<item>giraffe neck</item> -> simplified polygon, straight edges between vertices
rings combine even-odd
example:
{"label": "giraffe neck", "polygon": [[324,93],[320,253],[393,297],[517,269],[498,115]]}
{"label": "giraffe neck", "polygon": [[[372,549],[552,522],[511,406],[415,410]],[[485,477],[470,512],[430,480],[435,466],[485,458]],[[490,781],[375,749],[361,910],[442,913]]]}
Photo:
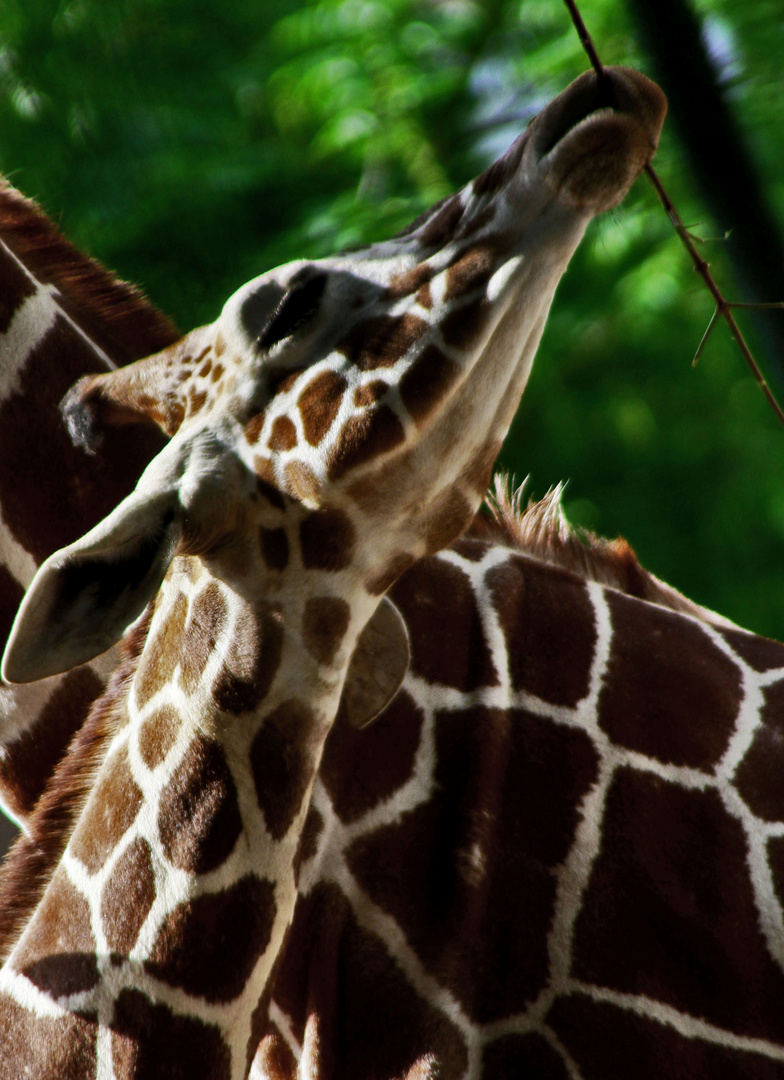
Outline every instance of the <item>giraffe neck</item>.
{"label": "giraffe neck", "polygon": [[[125,496],[160,443],[139,428],[108,440],[100,458],[91,459],[72,445],[59,416],[58,403],[74,380],[87,374],[106,371],[164,346],[177,338],[175,329],[133,288],[121,282],[69,244],[37,206],[0,178],[0,431],[0,641],[6,642],[16,609],[37,567],[52,550],[80,536]],[[26,827],[31,811],[68,744],[117,660],[113,657],[31,686],[0,686],[0,805]]]}
{"label": "giraffe neck", "polygon": [[[244,1077],[260,1037],[253,1016],[265,1014],[266,992],[293,915],[302,835],[312,787],[358,633],[378,604],[354,573],[300,567],[328,549],[333,566],[340,558],[321,530],[318,545],[300,547],[290,561],[296,565],[296,589],[283,573],[266,572],[237,551],[206,566],[194,556],[176,559],[155,604],[147,640],[126,694],[113,704],[115,730],[88,799],[40,904],[8,959],[4,979],[22,978],[69,1010],[68,1025],[85,1025],[75,1012],[97,1018],[106,1053],[119,1062],[125,1036],[137,1055],[147,1053],[168,1023],[170,1037],[183,1025],[211,1046],[212,1061],[225,1063],[230,1077]],[[72,1068],[79,1064],[83,1041],[71,1036]],[[68,955],[83,959],[62,982]],[[280,536],[276,556],[268,539],[267,560],[282,562]],[[42,1054],[61,1053],[52,1043],[43,1042]],[[299,531],[306,533],[311,515],[302,515]]]}

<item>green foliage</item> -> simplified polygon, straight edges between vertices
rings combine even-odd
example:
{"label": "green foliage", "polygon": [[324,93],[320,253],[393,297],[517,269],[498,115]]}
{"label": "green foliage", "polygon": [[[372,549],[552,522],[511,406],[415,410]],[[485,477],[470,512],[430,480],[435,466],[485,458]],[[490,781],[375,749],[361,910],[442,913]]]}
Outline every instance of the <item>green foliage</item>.
{"label": "green foliage", "polygon": [[[152,298],[186,327],[213,318],[225,297],[245,279],[289,258],[318,255],[383,237],[485,166],[550,97],[588,65],[560,0],[236,0],[230,5],[208,0],[5,0],[0,7],[0,169],[57,218],[68,235],[125,276],[143,283]],[[574,521],[607,534],[625,534],[649,568],[699,600],[762,632],[784,636],[784,439],[722,327],[717,328],[696,370],[690,362],[713,308],[650,189],[642,180],[619,210],[594,223],[560,290],[529,388],[502,459],[538,495],[567,478],[566,508]],[[775,208],[784,207],[784,100],[779,89],[784,23],[771,0],[705,0],[699,5],[715,43],[724,43],[727,90]],[[647,67],[621,0],[583,0],[583,14],[605,62]],[[686,221],[703,236],[720,236],[733,222],[710,222],[691,184],[682,149],[667,132],[656,165]],[[704,248],[728,295],[734,289],[720,240]],[[766,299],[784,298],[784,282],[777,282]]]}

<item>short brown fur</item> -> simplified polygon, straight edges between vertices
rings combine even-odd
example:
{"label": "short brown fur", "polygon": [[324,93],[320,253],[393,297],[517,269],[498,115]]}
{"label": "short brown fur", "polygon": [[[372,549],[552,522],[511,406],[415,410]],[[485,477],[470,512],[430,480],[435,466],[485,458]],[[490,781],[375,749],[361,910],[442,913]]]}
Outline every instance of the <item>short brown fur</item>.
{"label": "short brown fur", "polygon": [[95,776],[119,721],[119,711],[126,698],[149,628],[149,614],[125,639],[122,659],[105,692],[94,704],[85,722],[74,738],[68,752],[60,762],[29,820],[29,837],[23,834],[17,839],[0,871],[0,962],[7,958],[19,934],[39,902],[54,870],[61,858],[75,824],[94,784]]}
{"label": "short brown fur", "polygon": [[25,197],[0,177],[0,231],[8,246],[38,280],[52,284],[62,293],[64,304],[70,315],[88,332],[89,336],[122,364],[160,350],[176,341],[180,336],[175,326],[148,302],[141,291],[126,283],[80,252],[67,241],[33,201]]}

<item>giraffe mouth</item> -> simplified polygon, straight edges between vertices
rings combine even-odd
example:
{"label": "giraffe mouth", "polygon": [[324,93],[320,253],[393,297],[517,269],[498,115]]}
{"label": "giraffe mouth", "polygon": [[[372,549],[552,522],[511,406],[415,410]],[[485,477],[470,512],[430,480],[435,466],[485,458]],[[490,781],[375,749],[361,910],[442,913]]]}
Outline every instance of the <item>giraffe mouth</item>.
{"label": "giraffe mouth", "polygon": [[549,185],[569,202],[590,205],[594,212],[616,204],[655,152],[666,110],[666,99],[658,87],[644,76],[629,69],[614,67],[605,69],[601,79],[592,71],[581,76],[538,115],[531,128],[531,150]]}
{"label": "giraffe mouth", "polygon": [[535,143],[538,157],[545,157],[587,126],[592,126],[599,122],[624,117],[635,122],[649,134],[652,153],[655,149],[666,109],[666,100],[657,86],[645,77],[629,69],[608,67],[604,71],[604,77],[599,79],[593,71],[585,73],[549,104],[536,118]]}

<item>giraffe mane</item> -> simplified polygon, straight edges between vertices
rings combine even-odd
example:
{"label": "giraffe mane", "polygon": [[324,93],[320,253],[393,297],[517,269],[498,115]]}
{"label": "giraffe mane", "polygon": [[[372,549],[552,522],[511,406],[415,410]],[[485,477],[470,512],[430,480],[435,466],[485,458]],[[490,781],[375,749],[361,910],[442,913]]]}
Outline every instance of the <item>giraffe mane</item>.
{"label": "giraffe mane", "polygon": [[514,490],[511,478],[505,473],[496,473],[487,501],[489,515],[480,513],[472,526],[471,535],[498,542],[553,565],[577,574],[586,580],[609,586],[629,595],[724,628],[738,629],[736,624],[709,609],[695,603],[645,569],[640,563],[633,549],[623,537],[610,541],[586,529],[578,529],[568,522],[562,506],[563,484],[556,485],[540,500],[523,505],[525,482]]}
{"label": "giraffe mane", "polygon": [[151,609],[122,642],[122,657],[104,692],[94,703],[86,719],[77,732],[39,799],[27,823],[27,832],[19,834],[0,869],[0,965],[6,960],[19,935],[39,902],[63,853],[92,787],[110,740],[117,728],[121,707],[138,664],[148,631]]}
{"label": "giraffe mane", "polygon": [[11,251],[39,281],[53,285],[60,291],[63,308],[116,363],[122,364],[161,350],[178,339],[180,335],[173,323],[150,303],[139,289],[125,282],[70,244],[34,201],[24,196],[0,175],[0,232]]}

